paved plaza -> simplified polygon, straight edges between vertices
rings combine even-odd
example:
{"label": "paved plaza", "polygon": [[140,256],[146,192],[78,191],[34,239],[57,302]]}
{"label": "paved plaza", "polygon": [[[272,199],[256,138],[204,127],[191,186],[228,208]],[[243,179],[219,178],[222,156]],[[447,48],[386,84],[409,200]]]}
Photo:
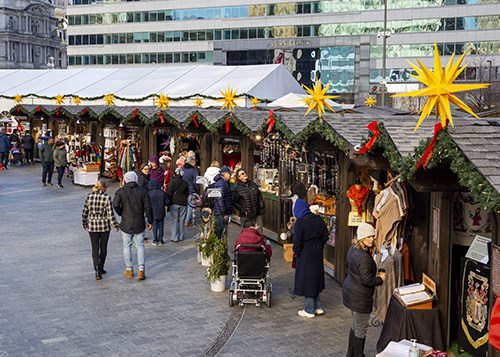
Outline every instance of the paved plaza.
{"label": "paved plaza", "polygon": [[[284,261],[281,246],[272,243],[274,253],[271,263],[271,275],[273,286],[272,307],[261,306],[229,307],[227,290],[223,293],[211,292],[209,284],[205,282],[206,269],[198,263],[193,239],[197,228],[188,227],[185,242],[171,243],[169,237],[170,219],[165,220],[166,245],[160,246],[146,245],[146,280],[128,279],[122,275],[124,270],[121,233],[111,232],[106,267],[107,273],[100,282],[94,279],[89,234],[81,228],[81,214],[85,197],[92,188],[73,185],[66,176],[63,181],[64,189],[55,188],[57,173],[53,178],[54,187],[41,187],[41,164],[32,165],[12,167],[0,173],[0,356],[260,356],[345,356],[351,319],[350,311],[342,305],[341,286],[327,275],[326,288],[321,295],[325,314],[311,319],[301,317],[296,313],[304,307],[303,296],[292,299],[289,290],[293,285],[294,270]],[[381,327],[369,327],[365,351],[367,356],[374,356]],[[231,252],[239,232],[239,226],[230,223],[228,240]],[[112,197],[120,184],[112,182],[107,193]],[[136,255],[134,246],[133,255],[136,273]],[[152,231],[146,235],[152,242]]]}

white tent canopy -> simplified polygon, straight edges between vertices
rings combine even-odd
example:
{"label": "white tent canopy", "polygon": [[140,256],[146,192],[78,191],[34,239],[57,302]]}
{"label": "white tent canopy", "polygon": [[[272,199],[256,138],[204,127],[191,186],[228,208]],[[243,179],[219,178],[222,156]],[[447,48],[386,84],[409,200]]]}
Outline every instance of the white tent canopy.
{"label": "white tent canopy", "polygon": [[[305,102],[301,100],[311,96],[304,94],[299,94],[290,92],[282,97],[268,104],[268,106],[272,107],[295,108],[301,107],[305,107]],[[329,99],[325,100],[330,106],[335,107],[340,107],[341,105]]]}

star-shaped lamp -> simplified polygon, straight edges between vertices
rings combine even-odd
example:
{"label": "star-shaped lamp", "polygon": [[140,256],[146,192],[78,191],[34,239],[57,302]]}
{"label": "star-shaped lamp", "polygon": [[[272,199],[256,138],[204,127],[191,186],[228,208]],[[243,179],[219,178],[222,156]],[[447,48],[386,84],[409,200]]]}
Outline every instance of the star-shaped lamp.
{"label": "star-shaped lamp", "polygon": [[110,107],[114,105],[115,105],[114,100],[114,95],[109,93],[103,97],[105,97],[105,99],[103,99],[105,102],[104,106],[108,106]]}
{"label": "star-shaped lamp", "polygon": [[439,117],[443,128],[447,125],[447,118],[453,127],[453,123],[450,106],[450,102],[456,105],[472,115],[478,118],[467,105],[454,95],[454,92],[466,91],[468,90],[484,88],[491,84],[453,84],[453,82],[465,68],[467,64],[460,68],[461,63],[466,53],[466,51],[454,65],[453,63],[455,52],[451,57],[445,68],[442,68],[437,46],[435,41],[434,58],[434,72],[431,71],[417,59],[421,68],[419,68],[408,61],[415,71],[417,72],[418,76],[410,75],[425,85],[426,87],[422,89],[396,95],[393,97],[414,96],[427,96],[429,97],[423,106],[420,110],[421,114],[420,118],[414,131],[418,128],[425,118],[429,116],[435,106],[436,122]]}
{"label": "star-shaped lamp", "polygon": [[54,97],[55,102],[56,100],[56,105],[60,105],[64,104],[64,96],[59,94],[58,92],[58,95]]}
{"label": "star-shaped lamp", "polygon": [[322,88],[322,85],[317,78],[315,83],[313,83],[313,89],[307,87],[307,86],[303,85],[306,90],[311,96],[307,98],[300,100],[305,102],[308,107],[308,109],[305,115],[306,115],[313,109],[315,109],[315,113],[321,118],[322,112],[325,113],[325,106],[331,110],[334,111],[332,107],[325,101],[328,99],[335,98],[339,96],[326,96],[325,94],[330,86],[331,82],[324,88]]}
{"label": "star-shaped lamp", "polygon": [[77,97],[74,97],[74,102],[77,106],[81,104],[81,100],[79,96],[75,96]]}
{"label": "star-shaped lamp", "polygon": [[373,106],[376,106],[375,101],[375,97],[369,96],[364,98],[367,100],[363,103],[367,104],[365,105],[371,107]]}
{"label": "star-shaped lamp", "polygon": [[194,102],[196,107],[200,107],[201,108],[203,104],[203,100],[201,98],[197,98]]}
{"label": "star-shaped lamp", "polygon": [[158,104],[156,108],[156,110],[161,107],[161,110],[164,111],[166,106],[170,107],[169,103],[172,101],[168,98],[168,92],[167,95],[163,95],[161,91],[160,95],[155,95],[155,98],[157,98],[153,100],[153,104]]}
{"label": "star-shaped lamp", "polygon": [[217,99],[217,101],[223,101],[224,103],[222,106],[221,110],[223,110],[226,106],[230,112],[231,112],[235,105],[238,109],[239,107],[236,102],[236,94],[238,89],[237,88],[234,92],[230,89],[229,85],[228,88],[226,92],[220,91],[224,98],[221,99]]}
{"label": "star-shaped lamp", "polygon": [[254,107],[257,107],[258,103],[262,102],[258,99],[259,98],[254,97],[251,99],[252,107],[256,108]]}
{"label": "star-shaped lamp", "polygon": [[22,97],[22,95],[16,94],[15,96],[14,94],[15,104],[23,103],[21,102],[23,102]]}

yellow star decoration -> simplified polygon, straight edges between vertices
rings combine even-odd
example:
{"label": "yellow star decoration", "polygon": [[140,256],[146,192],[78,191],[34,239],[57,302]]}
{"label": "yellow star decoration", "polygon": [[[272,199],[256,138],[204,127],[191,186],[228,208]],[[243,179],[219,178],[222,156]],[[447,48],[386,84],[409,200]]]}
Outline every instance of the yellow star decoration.
{"label": "yellow star decoration", "polygon": [[224,101],[224,103],[222,106],[221,110],[223,110],[226,106],[230,112],[231,112],[235,105],[238,109],[239,107],[236,102],[236,94],[238,90],[237,88],[234,92],[230,89],[229,85],[228,88],[226,92],[220,91],[224,98],[222,99],[217,99],[217,101]]}
{"label": "yellow star decoration", "polygon": [[300,100],[305,102],[308,107],[308,109],[305,115],[307,115],[314,107],[316,115],[317,113],[321,119],[322,112],[325,113],[325,106],[329,108],[330,110],[334,111],[330,105],[326,101],[327,99],[336,98],[339,96],[324,96],[330,86],[331,82],[324,88],[322,90],[322,84],[316,78],[316,82],[313,85],[313,89],[308,88],[307,86],[303,85],[306,90],[311,96],[307,98]]}
{"label": "yellow star decoration", "polygon": [[104,96],[106,98],[102,100],[106,102],[105,103],[104,106],[108,106],[110,107],[114,105],[115,105],[114,100],[114,95],[108,92],[108,94]]}
{"label": "yellow star decoration", "polygon": [[163,95],[161,91],[160,96],[156,95],[155,96],[156,99],[153,100],[153,104],[158,104],[156,108],[156,111],[160,106],[161,108],[161,109],[163,112],[168,105],[169,109],[170,107],[169,103],[172,101],[168,98],[168,92],[167,95]]}
{"label": "yellow star decoration", "polygon": [[452,117],[450,107],[451,102],[479,119],[466,104],[453,94],[455,92],[484,88],[491,84],[453,84],[453,82],[465,68],[468,63],[460,69],[460,65],[467,51],[463,54],[454,65],[453,62],[455,53],[453,53],[445,68],[442,68],[437,46],[435,41],[434,58],[434,72],[431,71],[417,59],[421,68],[419,68],[408,61],[413,68],[417,72],[418,76],[410,75],[425,85],[426,88],[396,95],[393,97],[412,96],[429,96],[429,97],[419,112],[422,113],[414,131],[418,128],[425,118],[431,114],[433,108],[435,107],[436,121],[439,117],[444,128],[446,125],[447,118],[453,127]]}
{"label": "yellow star decoration", "polygon": [[74,102],[77,106],[81,104],[81,100],[79,96],[75,96],[77,97],[74,97]]}
{"label": "yellow star decoration", "polygon": [[203,104],[203,100],[201,98],[197,98],[194,102],[196,107],[200,107],[201,108]]}
{"label": "yellow star decoration", "polygon": [[15,104],[18,104],[23,102],[22,97],[22,95],[17,94],[14,96],[15,102]]}
{"label": "yellow star decoration", "polygon": [[373,106],[376,106],[375,101],[375,97],[374,97],[368,96],[370,97],[365,97],[366,101],[363,103],[367,104],[365,105],[371,107]]}
{"label": "yellow star decoration", "polygon": [[258,104],[259,103],[261,102],[258,98],[254,97],[251,99],[252,107],[256,107]]}
{"label": "yellow star decoration", "polygon": [[64,96],[59,94],[58,92],[58,95],[54,97],[55,102],[56,100],[56,105],[60,105],[64,104]]}

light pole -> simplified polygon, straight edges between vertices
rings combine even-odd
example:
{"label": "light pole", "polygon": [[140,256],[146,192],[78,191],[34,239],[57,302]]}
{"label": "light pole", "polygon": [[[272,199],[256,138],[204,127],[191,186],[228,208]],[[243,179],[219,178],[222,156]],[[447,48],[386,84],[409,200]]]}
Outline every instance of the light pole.
{"label": "light pole", "polygon": [[382,67],[382,79],[380,83],[382,84],[381,89],[382,94],[381,98],[381,102],[382,106],[385,106],[385,94],[387,90],[386,83],[387,85],[386,76],[386,41],[389,36],[390,38],[390,32],[387,31],[387,1],[389,0],[384,0],[384,29],[383,33],[378,32],[378,37],[382,36],[383,38],[383,53],[382,62],[383,60]]}
{"label": "light pole", "polygon": [[489,63],[489,78],[488,82],[491,84],[485,89],[487,90],[487,94],[488,102],[487,101],[488,110],[491,110],[492,98],[491,80],[492,76],[491,77],[492,71],[492,60],[488,60],[485,62]]}

